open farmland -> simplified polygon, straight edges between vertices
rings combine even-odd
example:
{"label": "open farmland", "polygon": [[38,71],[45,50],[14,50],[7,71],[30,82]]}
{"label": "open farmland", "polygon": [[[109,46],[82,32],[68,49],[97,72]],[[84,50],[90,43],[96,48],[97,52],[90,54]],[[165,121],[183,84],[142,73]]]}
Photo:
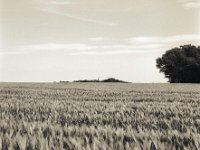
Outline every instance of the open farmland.
{"label": "open farmland", "polygon": [[106,150],[132,150],[149,149],[153,150],[158,149],[175,149],[196,150],[200,149],[200,85],[190,84],[142,84],[120,83],[34,83],[0,83],[0,149],[32,150],[39,149],[45,150],[52,149],[99,150],[99,149]]}

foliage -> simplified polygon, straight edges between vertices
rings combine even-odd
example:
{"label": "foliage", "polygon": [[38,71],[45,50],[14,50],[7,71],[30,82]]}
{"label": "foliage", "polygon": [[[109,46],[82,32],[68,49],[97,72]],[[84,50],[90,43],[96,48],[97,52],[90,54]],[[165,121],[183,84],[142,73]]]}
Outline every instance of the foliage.
{"label": "foliage", "polygon": [[94,80],[90,80],[84,79],[86,80],[77,80],[73,82],[100,82],[100,80],[92,79]]}
{"label": "foliage", "polygon": [[135,149],[139,150],[144,149],[156,150],[173,149],[199,149],[200,145],[200,104],[199,100],[200,96],[200,87],[197,85],[167,84],[118,84],[110,83],[106,84],[100,83],[89,83],[85,84],[75,83],[62,84],[56,83],[33,84],[27,83],[0,83],[0,149],[5,150],[9,149],[36,150],[58,149],[81,150],[99,150],[103,149],[112,150],[130,150]]}
{"label": "foliage", "polygon": [[162,57],[157,59],[156,61],[157,63],[157,67],[161,70],[159,71],[164,73],[166,78],[168,78],[170,83],[200,83],[200,47],[198,47],[191,45],[183,45],[185,46],[181,46],[178,48],[174,48],[170,50],[167,51]]}
{"label": "foliage", "polygon": [[117,82],[126,83],[128,82],[120,80],[113,78],[107,78],[109,79],[105,79],[100,82]]}
{"label": "foliage", "polygon": [[113,78],[107,78],[109,79],[99,80],[94,80],[96,79],[92,80],[85,80],[87,79],[83,80],[78,80],[73,82],[114,82],[127,83],[127,82]]}

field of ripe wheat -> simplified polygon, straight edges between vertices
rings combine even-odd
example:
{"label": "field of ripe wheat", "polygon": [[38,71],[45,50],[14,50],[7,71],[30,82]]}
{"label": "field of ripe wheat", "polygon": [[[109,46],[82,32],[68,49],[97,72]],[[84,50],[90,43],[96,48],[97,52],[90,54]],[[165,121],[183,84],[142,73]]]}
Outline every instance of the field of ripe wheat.
{"label": "field of ripe wheat", "polygon": [[0,83],[0,149],[5,150],[9,149],[22,150],[58,150],[62,149],[77,150],[145,150],[155,150],[169,150],[174,149],[179,150],[196,150],[200,149],[200,85],[190,84],[142,84],[120,83]]}

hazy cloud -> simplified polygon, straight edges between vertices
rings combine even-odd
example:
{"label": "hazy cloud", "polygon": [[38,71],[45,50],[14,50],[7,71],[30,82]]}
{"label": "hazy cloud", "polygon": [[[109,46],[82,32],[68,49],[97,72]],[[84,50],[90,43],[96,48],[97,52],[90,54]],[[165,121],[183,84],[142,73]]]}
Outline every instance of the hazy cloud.
{"label": "hazy cloud", "polygon": [[[16,55],[30,53],[38,53],[42,51],[68,55],[108,55],[125,54],[144,53],[148,53],[163,52],[168,49],[177,46],[188,44],[198,44],[200,40],[200,36],[198,35],[188,34],[190,35],[182,35],[163,37],[159,37],[154,36],[150,37],[135,37],[128,39],[126,39],[127,43],[128,44],[113,44],[112,39],[106,44],[108,45],[97,43],[92,43],[92,44],[88,42],[84,43],[48,43],[29,45],[24,45],[13,48],[13,49],[17,49],[17,51],[13,51],[0,53],[0,55]],[[104,40],[107,38],[99,37],[88,39],[98,41]]]}
{"label": "hazy cloud", "polygon": [[199,8],[200,6],[200,1],[198,0],[178,0],[178,1],[181,5],[182,7],[186,9]]}
{"label": "hazy cloud", "polygon": [[107,51],[102,51],[104,52],[100,51],[93,51],[77,52],[71,53],[68,55],[115,55],[130,54],[142,54],[151,53],[160,52],[161,50],[156,49],[154,50],[141,50],[143,51],[139,50],[123,50]]}
{"label": "hazy cloud", "polygon": [[156,37],[138,37],[130,38],[130,42],[135,43],[133,44],[137,43],[141,44],[148,43],[157,44],[155,43],[160,44],[167,44],[178,43],[182,43],[186,42],[185,43],[189,42],[198,41],[200,40],[200,35],[196,34],[186,34],[184,35],[180,35],[172,36],[164,37],[160,36]]}
{"label": "hazy cloud", "polygon": [[71,2],[67,1],[50,1],[46,3],[49,5],[67,5],[76,4],[76,3],[69,1]]}
{"label": "hazy cloud", "polygon": [[89,38],[90,41],[104,41],[109,39],[110,38],[100,37],[92,37],[94,38]]}
{"label": "hazy cloud", "polygon": [[109,26],[114,26],[118,24],[116,24],[111,22],[99,20],[93,19],[82,17],[76,15],[68,14],[70,13],[61,12],[55,9],[53,11],[52,7],[51,9],[42,9],[42,11],[51,13],[64,16],[70,18],[81,21],[86,22],[94,23],[97,24]]}
{"label": "hazy cloud", "polygon": [[50,51],[65,50],[88,50],[96,48],[96,46],[89,45],[81,43],[70,44],[66,44],[50,43],[46,43],[44,44],[37,44],[33,45],[23,46],[21,48],[29,50],[37,50],[35,51],[42,50]]}
{"label": "hazy cloud", "polygon": [[76,4],[75,2],[66,0],[35,0],[37,3],[45,5],[63,5]]}
{"label": "hazy cloud", "polygon": [[11,55],[21,55],[22,53],[23,52],[16,51],[4,52],[6,51],[1,51],[0,54],[0,56]]}
{"label": "hazy cloud", "polygon": [[[44,0],[42,1],[37,1],[39,10],[44,12],[54,14],[63,16],[80,21],[93,23],[96,24],[104,25],[109,26],[114,26],[117,24],[109,21],[107,21],[101,20],[87,17],[87,18],[76,14],[72,14],[68,12],[67,13],[67,8],[65,8],[66,4],[67,5],[69,5],[72,7],[70,8],[74,7],[70,5],[75,4],[79,4],[78,3],[70,1],[64,1],[62,0],[58,1],[52,0],[50,1]],[[64,10],[66,11],[60,11],[64,8],[66,9]]]}

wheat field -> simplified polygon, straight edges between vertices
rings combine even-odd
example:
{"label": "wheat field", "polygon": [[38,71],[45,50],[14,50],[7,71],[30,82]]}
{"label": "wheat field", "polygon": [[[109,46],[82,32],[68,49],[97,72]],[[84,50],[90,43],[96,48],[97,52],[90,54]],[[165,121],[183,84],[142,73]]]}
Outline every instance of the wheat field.
{"label": "wheat field", "polygon": [[0,83],[0,149],[5,150],[60,150],[64,149],[75,150],[164,150],[196,150],[200,149],[200,85],[190,84],[142,84],[120,83]]}

